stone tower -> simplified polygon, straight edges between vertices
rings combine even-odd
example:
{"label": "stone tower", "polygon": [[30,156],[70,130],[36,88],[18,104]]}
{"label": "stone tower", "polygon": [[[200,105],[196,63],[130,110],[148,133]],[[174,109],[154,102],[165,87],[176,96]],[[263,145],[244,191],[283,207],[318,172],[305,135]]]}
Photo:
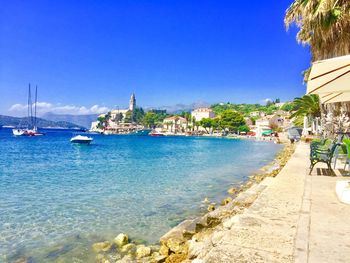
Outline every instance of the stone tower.
{"label": "stone tower", "polygon": [[136,100],[134,92],[131,96],[129,104],[129,109],[130,111],[134,111],[136,107]]}

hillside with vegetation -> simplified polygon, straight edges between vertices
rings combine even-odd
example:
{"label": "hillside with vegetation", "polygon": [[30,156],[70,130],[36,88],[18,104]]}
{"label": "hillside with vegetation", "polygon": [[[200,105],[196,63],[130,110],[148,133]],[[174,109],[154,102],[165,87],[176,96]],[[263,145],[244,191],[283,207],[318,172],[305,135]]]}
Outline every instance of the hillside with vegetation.
{"label": "hillside with vegetation", "polygon": [[[10,116],[0,115],[0,125],[3,126],[26,127],[30,126],[31,121],[29,117],[14,117]],[[85,128],[76,124],[64,121],[57,121],[57,122],[46,120],[38,117],[36,122],[38,127],[41,128],[45,127],[56,128],[64,128],[69,129],[76,128],[83,129]]]}
{"label": "hillside with vegetation", "polygon": [[234,104],[227,102],[229,103],[223,104],[224,103],[210,105],[212,106],[211,107],[217,116],[226,110],[233,110],[239,112],[245,116],[246,117],[248,117],[252,111],[253,112],[258,111],[266,113],[268,115],[272,114],[277,110],[280,108],[275,105],[279,102],[278,98],[275,102],[269,102],[265,105],[257,104]]}

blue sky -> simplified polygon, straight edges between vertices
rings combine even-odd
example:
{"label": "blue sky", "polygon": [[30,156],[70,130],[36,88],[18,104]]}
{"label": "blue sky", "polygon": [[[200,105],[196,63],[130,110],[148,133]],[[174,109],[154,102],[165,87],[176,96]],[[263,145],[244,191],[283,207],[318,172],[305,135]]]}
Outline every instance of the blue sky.
{"label": "blue sky", "polygon": [[310,56],[308,47],[299,46],[295,39],[296,29],[286,33],[283,23],[284,12],[293,0],[267,1],[216,1],[192,1],[188,0],[160,1],[90,1],[86,0],[64,1],[29,1],[4,0],[0,12],[0,114],[20,115],[21,105],[14,106],[9,110],[14,104],[25,104],[28,83],[37,84],[39,88],[39,100],[42,104],[42,111],[60,111],[67,113],[83,113],[96,112],[116,106],[123,107],[127,105],[130,94],[135,91],[139,106],[159,106],[202,101],[213,103],[217,102],[250,103],[260,102],[266,98],[279,98],[283,101],[305,94],[305,87],[302,82],[301,71],[309,67]]}

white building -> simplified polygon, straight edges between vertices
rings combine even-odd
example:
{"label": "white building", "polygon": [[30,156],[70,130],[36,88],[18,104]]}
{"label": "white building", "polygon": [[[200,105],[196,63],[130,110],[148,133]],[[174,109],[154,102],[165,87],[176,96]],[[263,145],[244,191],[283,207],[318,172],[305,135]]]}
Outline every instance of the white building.
{"label": "white building", "polygon": [[[114,109],[110,111],[110,118],[108,122],[108,126],[109,128],[113,128],[115,129],[119,127],[120,123],[124,123],[124,120],[128,112],[133,112],[136,108],[136,101],[135,94],[133,93],[130,98],[129,105],[128,109]],[[95,121],[91,123],[91,130],[94,131],[98,131],[99,129],[97,128],[98,122],[99,121]],[[103,113],[105,114],[101,114],[97,117],[102,117],[106,116],[107,113]],[[118,114],[122,114],[122,118],[119,118]]]}
{"label": "white building", "polygon": [[90,130],[93,131],[97,131],[98,130],[97,126],[99,122],[97,121],[95,121],[91,123],[91,125]]}
{"label": "white building", "polygon": [[285,102],[278,102],[280,103],[275,103],[275,106],[280,108],[281,107],[285,104],[287,103]]}
{"label": "white building", "polygon": [[212,109],[208,108],[197,108],[191,112],[192,119],[195,118],[195,121],[199,121],[203,119],[204,118],[214,118],[215,116],[215,114]]}
{"label": "white building", "polygon": [[121,114],[123,115],[123,120],[126,116],[126,114],[129,110],[127,109],[115,109],[117,110],[112,110],[111,113],[111,119],[112,121],[116,120],[118,115]]}
{"label": "white building", "polygon": [[262,137],[265,132],[267,132],[271,131],[269,119],[265,118],[263,119],[256,120],[255,126],[257,127],[255,129],[256,137]]}
{"label": "white building", "polygon": [[250,112],[250,117],[262,117],[266,116],[266,113],[259,111],[252,111],[254,112]]}
{"label": "white building", "polygon": [[163,129],[167,131],[168,132],[174,133],[183,132],[186,130],[188,122],[187,121],[185,118],[178,116],[173,116],[171,117],[165,118],[163,121]]}

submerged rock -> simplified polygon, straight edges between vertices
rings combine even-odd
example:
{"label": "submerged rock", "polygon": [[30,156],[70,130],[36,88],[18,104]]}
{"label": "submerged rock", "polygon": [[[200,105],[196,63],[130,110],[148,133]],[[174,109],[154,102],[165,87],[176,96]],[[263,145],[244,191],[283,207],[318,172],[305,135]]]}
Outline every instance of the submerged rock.
{"label": "submerged rock", "polygon": [[67,253],[68,252],[73,249],[73,245],[69,244],[65,245],[64,245],[48,253],[47,258],[55,259],[56,258],[63,254]]}
{"label": "submerged rock", "polygon": [[96,262],[99,263],[108,263],[110,262],[106,256],[102,254],[98,254],[96,257]]}
{"label": "submerged rock", "polygon": [[31,257],[23,257],[18,259],[13,263],[34,263],[34,259]]}
{"label": "submerged rock", "polygon": [[132,243],[130,243],[125,245],[121,248],[121,252],[127,253],[125,252],[131,252],[131,253],[135,252],[136,248],[136,245]]}
{"label": "submerged rock", "polygon": [[133,243],[137,245],[144,244],[146,243],[146,241],[142,239],[133,239]]}
{"label": "submerged rock", "polygon": [[149,247],[144,246],[146,245],[139,245],[138,247],[137,245],[136,252],[136,256],[138,259],[152,255],[151,254],[151,248]]}
{"label": "submerged rock", "polygon": [[127,244],[128,242],[128,236],[126,234],[122,233],[120,233],[116,238],[115,236],[114,242],[117,246],[121,247]]}
{"label": "submerged rock", "polygon": [[105,252],[106,252],[110,250],[111,250],[112,246],[111,242],[107,241],[103,242],[94,243],[92,246],[93,250],[97,253],[102,252],[100,251]]}
{"label": "submerged rock", "polygon": [[209,199],[206,197],[202,202],[206,204],[210,203]]}

